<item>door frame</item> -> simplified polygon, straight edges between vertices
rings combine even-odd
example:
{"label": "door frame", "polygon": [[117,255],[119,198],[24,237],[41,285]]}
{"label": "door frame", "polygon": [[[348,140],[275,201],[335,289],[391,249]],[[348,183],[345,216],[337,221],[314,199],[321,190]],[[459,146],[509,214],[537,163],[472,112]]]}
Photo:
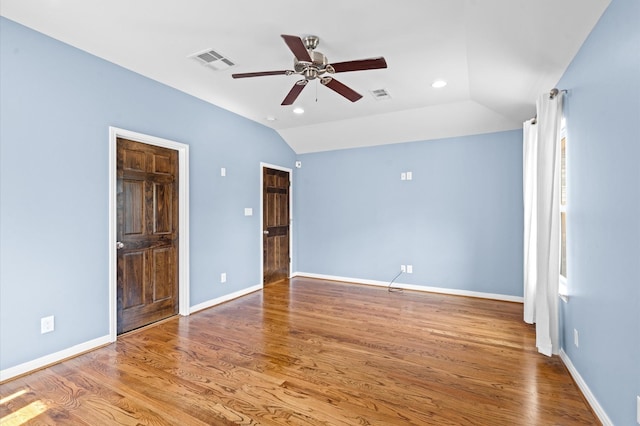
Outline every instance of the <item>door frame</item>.
{"label": "door frame", "polygon": [[293,265],[293,170],[290,168],[262,162],[260,164],[260,192],[259,190],[260,198],[260,218],[259,222],[260,226],[259,230],[260,236],[260,252],[260,275],[261,285],[264,289],[264,236],[263,232],[264,228],[264,200],[263,191],[264,169],[268,168],[288,172],[289,174],[289,238],[289,253],[290,257],[288,278],[291,278]]}
{"label": "door frame", "polygon": [[111,343],[117,340],[117,251],[116,247],[117,235],[117,138],[123,138],[146,144],[167,148],[178,151],[178,181],[178,213],[179,217],[178,232],[179,236],[178,247],[179,314],[183,316],[189,315],[190,304],[189,257],[189,184],[188,180],[189,172],[189,146],[185,144],[110,126],[109,131],[109,234],[108,238],[109,268],[109,334]]}

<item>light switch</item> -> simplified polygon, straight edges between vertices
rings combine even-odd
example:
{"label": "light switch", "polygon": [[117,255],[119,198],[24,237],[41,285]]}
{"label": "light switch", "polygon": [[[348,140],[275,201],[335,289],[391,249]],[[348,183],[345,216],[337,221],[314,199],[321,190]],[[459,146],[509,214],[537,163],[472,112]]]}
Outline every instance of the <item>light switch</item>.
{"label": "light switch", "polygon": [[407,176],[405,172],[404,172],[402,173],[401,174],[401,179],[402,181],[407,180]]}
{"label": "light switch", "polygon": [[220,169],[220,175],[223,177],[227,176],[226,175],[226,167],[225,169],[224,167]]}
{"label": "light switch", "polygon": [[410,171],[406,172],[406,180],[412,180],[412,173],[413,172]]}
{"label": "light switch", "polygon": [[245,208],[244,211],[244,215],[247,216],[252,216],[253,214],[252,208]]}

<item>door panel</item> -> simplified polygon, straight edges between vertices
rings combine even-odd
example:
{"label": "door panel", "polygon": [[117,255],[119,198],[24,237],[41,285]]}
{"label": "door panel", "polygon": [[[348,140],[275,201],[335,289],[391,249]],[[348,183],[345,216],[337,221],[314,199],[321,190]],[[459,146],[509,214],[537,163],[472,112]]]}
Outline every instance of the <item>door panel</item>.
{"label": "door panel", "polygon": [[263,254],[264,284],[279,281],[289,276],[290,255],[289,250],[290,245],[289,210],[289,193],[290,181],[289,172],[273,169],[263,168]]}
{"label": "door panel", "polygon": [[119,334],[177,314],[178,306],[178,151],[117,138],[117,204],[118,208],[117,227],[118,241],[124,245],[118,249],[117,308]]}
{"label": "door panel", "polygon": [[172,174],[171,167],[172,163],[171,161],[171,157],[166,155],[153,155],[153,162],[154,166],[153,169],[154,173],[161,174]]}
{"label": "door panel", "polygon": [[172,199],[173,191],[172,184],[163,184],[153,183],[154,211],[154,234],[167,234],[172,232],[172,204],[173,200]]}
{"label": "door panel", "polygon": [[122,275],[122,280],[124,284],[123,305],[122,307],[124,310],[142,305],[143,303],[143,289],[145,265],[145,253],[142,251],[131,251],[123,255],[123,259],[124,265]]}
{"label": "door panel", "polygon": [[123,166],[124,171],[139,171],[144,172],[146,169],[146,155],[144,151],[138,151],[134,149],[130,149],[123,152],[123,158],[122,156]]}
{"label": "door panel", "polygon": [[153,289],[153,301],[155,302],[164,300],[173,297],[173,287],[171,277],[166,274],[166,270],[173,270],[172,260],[175,255],[173,248],[161,248],[152,250],[153,256],[153,263],[152,267],[153,273],[152,281]]}
{"label": "door panel", "polygon": [[139,235],[144,233],[144,181],[135,181],[125,180],[123,184],[124,207],[124,231],[125,235]]}

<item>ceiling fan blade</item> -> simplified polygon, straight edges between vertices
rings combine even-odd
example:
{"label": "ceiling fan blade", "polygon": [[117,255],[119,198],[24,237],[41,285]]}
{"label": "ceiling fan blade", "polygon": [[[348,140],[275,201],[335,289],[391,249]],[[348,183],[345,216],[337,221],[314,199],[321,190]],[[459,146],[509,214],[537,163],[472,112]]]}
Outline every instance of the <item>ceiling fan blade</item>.
{"label": "ceiling fan blade", "polygon": [[321,83],[346,98],[352,102],[354,102],[363,97],[361,95],[342,83],[330,77],[326,77],[321,79]]}
{"label": "ceiling fan blade", "polygon": [[387,68],[387,64],[384,57],[373,58],[335,63],[331,64],[331,66],[334,70],[335,73],[344,72],[366,70],[376,69]]}
{"label": "ceiling fan blade", "polygon": [[261,76],[282,75],[288,75],[293,73],[293,71],[287,70],[279,70],[277,71],[252,72],[248,73],[240,73],[232,74],[232,78],[236,79],[238,78],[257,77]]}
{"label": "ceiling fan blade", "polygon": [[312,62],[310,55],[305,46],[301,38],[297,36],[289,35],[281,35],[281,36],[298,61]]}
{"label": "ceiling fan blade", "polygon": [[299,95],[305,87],[309,81],[305,80],[301,80],[297,82],[292,88],[283,101],[280,105],[292,105],[298,97]]}

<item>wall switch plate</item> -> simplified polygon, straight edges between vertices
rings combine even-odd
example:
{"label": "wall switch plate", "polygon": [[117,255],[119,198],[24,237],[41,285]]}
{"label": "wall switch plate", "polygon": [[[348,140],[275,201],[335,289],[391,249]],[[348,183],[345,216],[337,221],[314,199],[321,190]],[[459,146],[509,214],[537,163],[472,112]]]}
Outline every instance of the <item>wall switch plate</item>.
{"label": "wall switch plate", "polygon": [[400,269],[402,273],[403,272],[406,272],[406,265],[401,265]]}
{"label": "wall switch plate", "polygon": [[408,274],[412,274],[413,273],[413,269],[412,265],[407,265],[406,267],[406,271]]}
{"label": "wall switch plate", "polygon": [[402,181],[407,180],[407,178],[406,173],[402,172],[404,173],[401,173],[401,179]]}
{"label": "wall switch plate", "polygon": [[226,175],[226,167],[225,169],[224,167],[220,169],[220,173],[222,177],[225,177]]}
{"label": "wall switch plate", "polygon": [[574,345],[577,347],[579,347],[579,337],[577,329],[574,329]]}
{"label": "wall switch plate", "polygon": [[41,334],[48,333],[54,331],[54,316],[47,316],[49,317],[45,317],[41,318]]}
{"label": "wall switch plate", "polygon": [[227,281],[227,277],[226,273],[221,273],[220,277],[220,281],[221,283],[225,283]]}
{"label": "wall switch plate", "polygon": [[406,180],[412,180],[412,173],[413,172],[410,171],[406,172]]}
{"label": "wall switch plate", "polygon": [[252,208],[244,208],[244,215],[247,216],[251,216],[253,215],[253,211]]}

